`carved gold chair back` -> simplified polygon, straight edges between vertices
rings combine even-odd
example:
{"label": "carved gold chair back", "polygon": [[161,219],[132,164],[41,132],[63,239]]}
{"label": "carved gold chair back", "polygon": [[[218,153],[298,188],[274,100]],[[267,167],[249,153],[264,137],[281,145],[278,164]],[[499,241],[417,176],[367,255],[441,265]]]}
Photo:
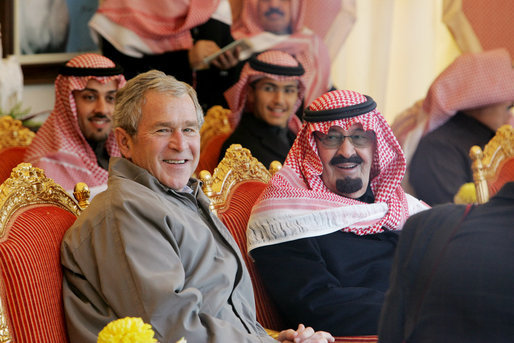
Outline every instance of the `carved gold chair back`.
{"label": "carved gold chair back", "polygon": [[62,274],[60,262],[60,244],[64,234],[88,203],[89,191],[86,184],[77,184],[75,192],[79,202],[75,201],[63,188],[45,175],[43,170],[35,167],[28,163],[22,163],[13,169],[10,177],[0,187],[0,342],[68,342],[62,303]]}
{"label": "carved gold chair back", "polygon": [[470,150],[470,157],[472,161],[473,178],[475,184],[477,200],[478,203],[486,203],[507,181],[514,181],[514,128],[510,125],[504,125],[498,129],[495,135],[486,145],[483,150],[478,146],[473,146]]}
{"label": "carved gold chair back", "polygon": [[32,141],[35,135],[31,130],[23,126],[22,122],[9,116],[0,116],[0,149],[7,147],[16,146],[28,146]]}
{"label": "carved gold chair back", "polygon": [[200,179],[203,183],[202,188],[211,201],[211,209],[214,213],[218,214],[226,210],[230,203],[230,199],[235,187],[244,182],[260,182],[264,184],[268,183],[272,175],[278,171],[282,166],[280,162],[276,161],[272,162],[269,170],[251,154],[250,150],[241,146],[240,144],[232,144],[227,150],[225,156],[214,170],[213,174],[206,170],[202,170],[199,174]]}
{"label": "carved gold chair back", "polygon": [[227,150],[225,156],[214,170],[213,176],[206,170],[201,171],[199,176],[203,183],[203,189],[211,201],[211,210],[215,212],[231,233],[239,247],[252,280],[254,291],[258,321],[267,329],[280,330],[285,328],[284,322],[266,291],[246,250],[246,228],[252,207],[270,180],[273,174],[281,168],[280,162],[276,161],[271,164],[270,171],[252,155],[250,151],[238,144],[233,144]]}

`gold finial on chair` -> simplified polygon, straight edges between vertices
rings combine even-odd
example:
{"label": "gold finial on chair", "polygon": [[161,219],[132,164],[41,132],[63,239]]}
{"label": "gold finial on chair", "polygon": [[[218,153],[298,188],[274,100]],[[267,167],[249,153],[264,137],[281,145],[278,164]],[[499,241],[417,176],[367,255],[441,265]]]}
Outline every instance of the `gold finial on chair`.
{"label": "gold finial on chair", "polygon": [[476,145],[471,147],[469,155],[472,161],[472,165],[473,177],[476,189],[477,201],[479,204],[487,202],[489,196],[489,192],[487,184],[485,177],[484,166],[482,162],[483,156],[483,150],[478,146]]}
{"label": "gold finial on chair", "polygon": [[276,173],[282,168],[282,163],[278,162],[280,161],[274,160],[276,161],[272,161],[269,167],[270,174],[273,176]]}
{"label": "gold finial on chair", "polygon": [[89,200],[90,196],[90,192],[89,188],[87,184],[83,182],[79,182],[75,185],[73,194],[79,205],[81,209],[85,209],[90,203]]}

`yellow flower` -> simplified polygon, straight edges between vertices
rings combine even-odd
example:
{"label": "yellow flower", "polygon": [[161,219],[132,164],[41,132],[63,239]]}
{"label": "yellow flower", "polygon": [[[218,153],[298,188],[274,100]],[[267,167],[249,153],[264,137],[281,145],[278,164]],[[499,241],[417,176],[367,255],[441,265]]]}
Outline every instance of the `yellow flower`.
{"label": "yellow flower", "polygon": [[144,323],[141,318],[135,318],[127,317],[121,319],[115,320],[110,323],[99,333],[97,343],[155,343],[158,341],[154,338],[154,334],[151,325]]}
{"label": "yellow flower", "polygon": [[476,191],[475,186],[473,182],[469,182],[471,183],[466,183],[462,185],[457,193],[454,197],[454,203],[459,204],[468,204],[475,203],[477,202],[476,195]]}

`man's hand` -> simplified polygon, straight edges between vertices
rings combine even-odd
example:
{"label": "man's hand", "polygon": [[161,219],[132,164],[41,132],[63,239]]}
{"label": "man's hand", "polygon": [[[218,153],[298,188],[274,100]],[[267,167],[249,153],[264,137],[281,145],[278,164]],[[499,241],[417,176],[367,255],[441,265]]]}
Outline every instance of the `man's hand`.
{"label": "man's hand", "polygon": [[329,333],[324,331],[319,331],[315,332],[313,328],[309,327],[305,327],[303,324],[299,324],[298,329],[295,331],[292,329],[281,331],[277,339],[279,341],[283,343],[325,343],[334,342],[335,338]]}
{"label": "man's hand", "polygon": [[[189,50],[188,54],[190,66],[195,70],[205,69],[209,67],[203,62],[205,58],[215,53],[220,50],[219,46],[213,41],[207,40],[200,40],[195,43],[195,45]],[[238,50],[237,48],[231,51],[226,51],[211,62],[215,66],[224,70],[228,69],[234,66],[238,63]]]}

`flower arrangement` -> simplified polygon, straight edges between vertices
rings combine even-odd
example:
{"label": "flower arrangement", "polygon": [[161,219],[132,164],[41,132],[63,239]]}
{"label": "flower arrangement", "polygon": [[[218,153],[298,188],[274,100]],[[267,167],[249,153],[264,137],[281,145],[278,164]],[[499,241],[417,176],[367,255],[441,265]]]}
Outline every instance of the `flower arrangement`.
{"label": "flower arrangement", "polygon": [[154,337],[154,332],[152,329],[151,325],[144,323],[141,318],[125,317],[127,318],[118,319],[113,321],[104,327],[100,333],[99,332],[97,343],[156,343],[157,341]]}
{"label": "flower arrangement", "polygon": [[476,195],[476,191],[475,186],[473,182],[469,182],[462,185],[457,193],[454,197],[454,203],[459,204],[468,204],[475,203],[477,202]]}
{"label": "flower arrangement", "polygon": [[[157,343],[157,341],[154,337],[154,332],[152,329],[151,325],[144,323],[141,318],[133,317],[127,317],[115,320],[104,327],[98,336],[97,343]],[[187,343],[183,336],[177,343]]]}

